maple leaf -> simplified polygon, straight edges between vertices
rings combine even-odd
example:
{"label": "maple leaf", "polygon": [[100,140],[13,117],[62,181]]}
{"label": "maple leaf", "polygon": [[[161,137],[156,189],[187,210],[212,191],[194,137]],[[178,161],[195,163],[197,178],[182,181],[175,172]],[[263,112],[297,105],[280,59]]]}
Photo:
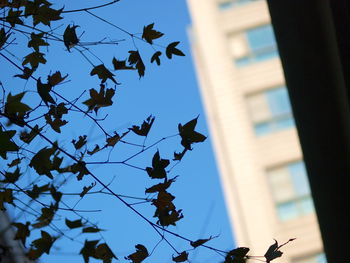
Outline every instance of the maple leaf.
{"label": "maple leaf", "polygon": [[14,226],[17,228],[17,231],[15,235],[14,240],[21,240],[22,243],[25,247],[26,240],[27,236],[28,238],[30,234],[29,225],[30,227],[30,222],[26,222],[26,224],[20,223],[13,222],[15,223],[10,224]]}
{"label": "maple leaf", "polygon": [[174,177],[174,178],[167,180],[166,177],[163,183],[156,184],[151,187],[146,189],[145,192],[146,193],[147,193],[164,192],[166,189],[170,187],[172,183],[176,181],[177,176]]}
{"label": "maple leaf", "polygon": [[62,133],[61,132],[60,126],[61,127],[67,124],[68,122],[66,120],[62,120],[58,118],[55,118],[53,121],[50,115],[48,114],[44,114],[46,122],[50,125],[52,129],[58,133]]}
{"label": "maple leaf", "polygon": [[74,138],[72,141],[73,144],[76,150],[78,150],[84,146],[87,142],[86,138],[88,137],[85,135],[81,136],[80,135],[78,141],[77,142]]}
{"label": "maple leaf", "polygon": [[65,80],[68,75],[68,74],[65,76],[64,77],[62,76],[60,71],[57,71],[53,74],[48,76],[47,81],[48,79],[48,84],[52,86],[54,86],[60,83]]}
{"label": "maple leaf", "polygon": [[195,248],[202,245],[211,240],[214,238],[218,237],[216,236],[210,236],[209,238],[205,239],[199,239],[195,241],[191,241],[190,244],[191,246]]}
{"label": "maple leaf", "polygon": [[146,26],[144,26],[143,31],[142,38],[146,40],[149,44],[153,44],[153,40],[162,37],[164,34],[160,32],[153,29],[154,23],[153,23]]}
{"label": "maple leaf", "polygon": [[115,70],[135,70],[135,68],[130,66],[127,66],[126,64],[126,60],[118,60],[115,58],[112,59],[112,63],[113,65]]}
{"label": "maple leaf", "polygon": [[125,136],[130,132],[128,131],[126,132],[125,132],[120,136],[118,133],[114,132],[114,136],[106,138],[106,140],[107,144],[103,147],[107,147],[109,146],[113,147]]}
{"label": "maple leaf", "polygon": [[37,51],[33,52],[24,57],[24,59],[22,63],[23,66],[29,63],[31,65],[32,69],[34,69],[38,68],[39,64],[45,64],[47,62],[45,58],[44,59],[44,54],[40,52],[35,52]]}
{"label": "maple leaf", "polygon": [[49,44],[43,39],[44,33],[40,33],[36,34],[32,32],[31,35],[31,40],[29,41],[27,46],[30,48],[31,46],[36,52],[40,52],[39,51],[40,46],[49,46]]}
{"label": "maple leaf", "polygon": [[140,78],[144,76],[145,72],[145,66],[139,53],[139,51],[136,51],[133,50],[129,51],[129,56],[128,61],[130,65],[135,65],[135,67],[138,71],[139,76]]}
{"label": "maple leaf", "polygon": [[179,255],[175,257],[173,256],[172,255],[172,260],[175,262],[184,262],[188,260],[188,252],[184,251],[180,253],[179,254]]}
{"label": "maple leaf", "polygon": [[159,151],[157,151],[154,155],[152,159],[152,167],[146,167],[146,171],[148,174],[152,179],[157,178],[165,178],[167,173],[166,172],[165,168],[170,164],[170,161],[167,159],[161,159],[159,153]]}
{"label": "maple leaf", "polygon": [[33,190],[28,190],[27,189],[26,194],[33,199],[35,199],[39,197],[41,193],[48,191],[50,189],[49,184],[44,184],[46,185],[39,186],[35,184],[32,189]]}
{"label": "maple leaf", "polygon": [[116,80],[113,78],[114,74],[109,71],[104,65],[105,64],[101,64],[99,65],[94,67],[90,73],[91,76],[96,75],[97,75],[100,80],[101,78],[101,82],[103,83],[106,82],[107,79],[111,79],[115,84],[118,84]]}
{"label": "maple leaf", "polygon": [[5,45],[7,41],[10,36],[10,34],[4,31],[6,30],[3,28],[1,28],[0,31],[0,51],[1,49],[4,45]]}
{"label": "maple leaf", "polygon": [[130,127],[129,130],[131,130],[136,134],[140,136],[147,136],[152,126],[155,119],[155,117],[151,115],[149,116],[148,116],[146,120],[142,123],[141,127],[139,126],[133,125],[131,129]]}
{"label": "maple leaf", "polygon": [[100,91],[98,92],[94,89],[90,89],[89,94],[90,92],[90,99],[87,100],[82,103],[88,106],[88,111],[95,110],[96,114],[99,109],[99,108],[104,107],[111,106],[113,103],[112,99],[115,93],[115,89],[107,89],[105,92],[105,85],[101,84],[100,87]]}
{"label": "maple leaf", "polygon": [[55,100],[53,99],[49,93],[51,91],[52,87],[51,85],[47,83],[45,84],[41,82],[41,78],[39,77],[37,81],[37,90],[39,95],[46,105],[48,106],[48,103],[56,104]]}
{"label": "maple leaf", "polygon": [[0,210],[6,210],[5,206],[4,208],[4,203],[14,204],[13,203],[13,198],[12,189],[5,189],[4,191],[0,191]]}
{"label": "maple leaf", "polygon": [[97,246],[95,252],[95,258],[103,260],[103,263],[111,263],[113,258],[117,259],[117,258],[109,247],[106,243],[102,243]]}
{"label": "maple leaf", "polygon": [[41,132],[43,128],[38,128],[40,127],[36,124],[30,132],[30,133],[25,132],[27,131],[22,131],[20,135],[20,139],[24,142],[28,144]]}
{"label": "maple leaf", "polygon": [[42,230],[41,233],[41,238],[37,239],[32,242],[33,247],[35,247],[35,249],[32,248],[28,253],[27,255],[30,259],[34,260],[38,258],[44,253],[49,254],[52,246],[56,239],[52,237],[51,236],[50,234]]}
{"label": "maple leaf", "polygon": [[247,256],[246,256],[250,249],[245,247],[239,247],[237,248],[232,250],[228,252],[225,258],[225,259],[224,263],[245,263],[247,258]]}
{"label": "maple leaf", "polygon": [[83,187],[83,191],[81,192],[79,196],[82,198],[83,197],[96,185],[96,181],[95,183],[91,183],[91,185],[89,186],[85,186]]}
{"label": "maple leaf", "polygon": [[101,231],[103,231],[103,230],[96,227],[87,227],[82,229],[82,233],[97,233]]}
{"label": "maple leaf", "polygon": [[154,53],[151,58],[151,62],[152,64],[155,60],[157,64],[159,67],[160,63],[160,59],[159,57],[160,57],[162,53],[159,51],[158,51]]}
{"label": "maple leaf", "polygon": [[207,137],[199,133],[194,130],[197,123],[198,115],[196,118],[190,121],[183,125],[181,124],[178,125],[178,129],[181,137],[182,138],[181,143],[185,148],[185,149],[192,150],[191,145],[191,144],[201,142],[203,142],[206,138]]}
{"label": "maple leaf", "polygon": [[71,229],[78,228],[83,226],[82,220],[80,219],[72,221],[66,218],[65,220],[65,224]]}
{"label": "maple leaf", "polygon": [[134,263],[140,263],[149,256],[149,254],[147,248],[141,244],[138,244],[135,246],[136,250],[137,251],[131,254],[124,258],[130,260]]}
{"label": "maple leaf", "polygon": [[70,48],[71,48],[78,44],[79,42],[79,40],[76,33],[76,28],[80,26],[72,26],[68,25],[65,30],[63,36],[64,44],[69,52],[70,52]]}
{"label": "maple leaf", "polygon": [[25,94],[25,92],[23,92],[12,96],[11,92],[8,94],[7,99],[5,106],[5,112],[11,122],[23,127],[24,125],[24,117],[28,111],[32,110],[28,105],[21,102],[22,99]]}
{"label": "maple leaf", "polygon": [[40,175],[45,175],[51,179],[53,179],[53,177],[51,173],[51,170],[53,170],[53,164],[50,158],[57,151],[56,147],[48,148],[44,147],[34,155],[30,162],[29,166],[35,169],[36,172]]}
{"label": "maple leaf", "polygon": [[22,74],[18,74],[14,75],[14,77],[18,77],[26,80],[30,78],[35,70],[37,68],[34,68],[24,67],[22,71]]}
{"label": "maple leaf", "polygon": [[33,25],[35,26],[40,23],[44,24],[42,25],[50,26],[51,22],[50,24],[51,21],[56,21],[62,19],[62,17],[60,16],[63,10],[63,8],[58,10],[53,9],[49,7],[51,5],[45,4],[37,8],[35,13],[32,15],[33,19]]}
{"label": "maple leaf", "polygon": [[56,205],[51,204],[50,207],[44,207],[41,209],[41,213],[42,213],[36,220],[37,222],[31,225],[35,228],[41,228],[49,225],[53,219],[56,211],[57,211],[58,207],[56,203]]}
{"label": "maple leaf", "polygon": [[21,175],[19,168],[17,167],[15,171],[13,173],[9,172],[5,172],[4,175],[5,179],[1,180],[0,182],[3,183],[16,183],[19,178]]}
{"label": "maple leaf", "polygon": [[1,125],[0,127],[0,146],[1,144],[0,151],[0,155],[3,159],[7,159],[7,152],[19,151],[19,147],[12,141],[12,137],[16,134],[16,131],[15,130],[3,131],[3,129]]}
{"label": "maple leaf", "polygon": [[21,10],[15,11],[14,12],[12,8],[10,10],[9,8],[8,14],[6,18],[6,22],[11,23],[9,24],[13,27],[15,27],[16,24],[18,24],[22,25],[23,23],[23,21],[19,18],[22,12]]}
{"label": "maple leaf", "polygon": [[79,254],[81,254],[83,256],[84,260],[85,263],[88,263],[90,257],[95,257],[96,251],[96,245],[98,244],[99,240],[90,240],[92,241],[85,240],[85,242],[83,248],[81,249]]}
{"label": "maple leaf", "polygon": [[7,164],[9,168],[13,168],[11,167],[17,166],[22,162],[20,161],[24,159],[24,157],[20,158],[18,158],[14,159],[11,163]]}
{"label": "maple leaf", "polygon": [[180,43],[178,40],[177,42],[173,42],[169,44],[166,48],[166,55],[170,60],[172,57],[172,55],[183,56],[185,56],[185,54],[180,50],[175,47]]}
{"label": "maple leaf", "polygon": [[270,246],[264,255],[264,256],[266,259],[266,263],[270,263],[273,260],[282,256],[283,252],[282,253],[279,249],[290,242],[294,240],[295,240],[295,238],[291,238],[293,239],[290,239],[286,242],[281,245],[278,245],[277,239],[276,241],[275,239],[275,243]]}

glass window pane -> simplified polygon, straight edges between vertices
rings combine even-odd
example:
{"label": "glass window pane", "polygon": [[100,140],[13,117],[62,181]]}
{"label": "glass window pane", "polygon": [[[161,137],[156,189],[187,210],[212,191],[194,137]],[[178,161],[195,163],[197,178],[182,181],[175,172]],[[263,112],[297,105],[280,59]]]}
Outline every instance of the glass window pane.
{"label": "glass window pane", "polygon": [[269,103],[264,93],[258,93],[260,94],[253,95],[249,97],[248,101],[247,101],[251,116],[252,120],[254,123],[258,123],[267,121],[272,118],[272,115],[270,109]]}
{"label": "glass window pane", "polygon": [[313,202],[311,196],[307,196],[309,197],[303,198],[303,199],[299,201],[299,204],[300,214],[309,214],[314,212],[315,211]]}
{"label": "glass window pane", "polygon": [[264,49],[270,48],[276,46],[276,41],[275,39],[273,30],[271,25],[265,25],[256,28],[250,29],[247,32],[247,38],[252,52],[260,51]]}
{"label": "glass window pane", "polygon": [[285,221],[293,219],[297,217],[298,217],[298,210],[296,204],[293,202],[288,202],[286,203],[285,203],[277,205],[277,210],[279,218],[283,221]]}
{"label": "glass window pane", "polygon": [[263,91],[257,94],[251,95],[247,97],[247,104],[250,116],[252,120],[254,127],[256,135],[264,135],[276,131],[290,128],[295,126],[295,125],[287,92],[286,87],[280,87]]}
{"label": "glass window pane", "polygon": [[296,162],[289,165],[288,168],[290,172],[294,187],[297,194],[299,196],[309,195],[310,194],[310,190],[306,171],[305,166],[303,162]]}
{"label": "glass window pane", "polygon": [[218,5],[220,10],[224,10],[228,9],[232,7],[232,1],[223,1],[225,2],[220,2]]}
{"label": "glass window pane", "polygon": [[266,92],[267,98],[269,103],[270,109],[273,115],[276,116],[287,114],[291,113],[291,107],[287,90],[285,87],[279,87],[281,88],[271,89],[267,91]]}
{"label": "glass window pane", "polygon": [[268,177],[274,199],[277,203],[285,202],[294,199],[295,195],[294,188],[293,190],[293,185],[288,169],[285,167],[281,167],[283,168],[275,169],[268,171]]}

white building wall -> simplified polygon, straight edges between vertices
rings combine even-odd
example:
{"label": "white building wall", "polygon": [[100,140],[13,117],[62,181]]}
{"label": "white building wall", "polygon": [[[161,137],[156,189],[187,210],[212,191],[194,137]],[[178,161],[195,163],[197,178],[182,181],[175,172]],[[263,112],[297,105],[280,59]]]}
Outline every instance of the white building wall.
{"label": "white building wall", "polygon": [[266,170],[281,164],[302,159],[297,133],[294,128],[288,129],[257,137],[254,132],[246,101],[247,95],[267,88],[284,84],[283,72],[279,58],[275,58],[240,68],[235,67],[230,49],[229,36],[244,29],[271,23],[265,1],[257,1],[227,10],[219,10],[217,6],[217,0],[187,0],[192,19],[192,48],[202,97],[204,103],[211,136],[219,168],[228,209],[233,225],[235,239],[238,246],[246,246],[251,248],[251,255],[263,255],[275,237],[279,242],[284,242],[291,238],[297,238],[293,243],[284,248],[285,254],[283,262],[290,262],[290,258],[297,258],[303,255],[318,253],[323,251],[315,215],[311,214],[291,221],[281,222],[276,215],[275,207],[266,178]]}

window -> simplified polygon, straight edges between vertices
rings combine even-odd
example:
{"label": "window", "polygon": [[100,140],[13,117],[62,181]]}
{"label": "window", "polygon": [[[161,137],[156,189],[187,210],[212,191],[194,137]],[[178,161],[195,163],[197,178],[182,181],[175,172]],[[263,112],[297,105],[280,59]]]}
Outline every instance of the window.
{"label": "window", "polygon": [[315,255],[314,255],[298,259],[294,260],[292,260],[292,263],[327,263],[327,261],[324,253],[320,253]]}
{"label": "window", "polygon": [[281,166],[267,171],[268,181],[271,188],[272,195],[275,202],[278,217],[282,221],[290,220],[308,214],[313,213],[314,209],[313,202],[310,194],[310,190],[307,178],[305,167],[303,161],[298,161]]}
{"label": "window", "polygon": [[221,10],[225,10],[238,6],[246,4],[258,0],[221,0],[218,4],[219,9]]}
{"label": "window", "polygon": [[255,133],[259,136],[269,134],[269,133],[285,129],[290,128],[294,126],[294,121],[287,91],[285,87],[279,87],[277,88],[269,89],[259,93],[248,96],[247,99],[248,108],[254,127]]}
{"label": "window", "polygon": [[278,53],[275,39],[273,30],[271,25],[265,25],[249,29],[244,32],[240,33],[230,36],[229,40],[230,44],[231,52],[234,58],[235,63],[237,67],[242,67],[258,62],[267,60],[273,58],[278,57]]}

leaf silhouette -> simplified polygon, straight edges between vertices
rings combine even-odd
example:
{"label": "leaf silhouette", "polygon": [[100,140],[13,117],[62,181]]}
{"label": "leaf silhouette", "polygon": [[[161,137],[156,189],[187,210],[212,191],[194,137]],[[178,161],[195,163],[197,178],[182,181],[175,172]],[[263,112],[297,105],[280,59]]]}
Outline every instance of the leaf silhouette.
{"label": "leaf silhouette", "polygon": [[114,254],[110,248],[106,243],[102,243],[97,246],[95,252],[95,258],[100,259],[104,262],[102,263],[111,263],[113,258],[117,259],[117,258]]}
{"label": "leaf silhouette", "polygon": [[97,111],[102,107],[107,107],[112,105],[113,103],[112,99],[115,93],[115,89],[107,89],[105,92],[105,85],[101,84],[99,92],[98,92],[94,89],[90,89],[90,99],[87,100],[82,103],[88,106],[88,111],[94,110],[97,114]]}
{"label": "leaf silhouette", "polygon": [[185,251],[181,252],[178,256],[174,257],[173,255],[172,260],[175,262],[182,262],[187,261],[188,257],[188,252]]}
{"label": "leaf silhouette", "polygon": [[1,180],[0,182],[3,183],[16,183],[17,181],[21,175],[19,168],[17,167],[15,171],[12,173],[10,172],[6,172],[4,173],[5,179]]}
{"label": "leaf silhouette", "polygon": [[225,258],[225,259],[224,263],[245,263],[247,258],[247,256],[246,256],[250,249],[246,247],[239,247],[237,248],[232,250],[228,252]]}
{"label": "leaf silhouette", "polygon": [[53,179],[51,172],[53,169],[53,163],[50,158],[55,153],[57,149],[55,147],[49,148],[45,147],[36,153],[31,160],[30,164],[28,165],[33,168],[34,168],[39,175],[45,175],[51,179]]}
{"label": "leaf silhouette", "polygon": [[90,240],[92,241],[85,240],[85,242],[83,248],[81,249],[79,254],[81,254],[83,256],[84,260],[85,263],[88,263],[90,257],[95,257],[96,251],[96,245],[98,244],[99,240]]}
{"label": "leaf silhouette", "polygon": [[52,87],[51,85],[47,83],[45,84],[41,82],[41,78],[39,77],[37,81],[37,90],[39,95],[46,105],[48,105],[48,101],[49,102],[53,104],[56,104],[55,100],[53,99],[49,93],[51,91]]}
{"label": "leaf silhouette", "polygon": [[151,58],[151,62],[152,64],[155,60],[158,66],[161,64],[160,61],[160,57],[162,53],[159,51],[158,51],[154,53]]}
{"label": "leaf silhouette", "polygon": [[137,70],[140,78],[144,76],[145,72],[145,66],[139,53],[139,51],[136,51],[133,50],[129,51],[129,56],[128,61],[130,65],[134,65]]}
{"label": "leaf silhouette", "polygon": [[126,60],[118,60],[115,58],[112,59],[112,63],[113,65],[115,70],[135,70],[135,68],[130,66],[127,66],[126,64]]}
{"label": "leaf silhouette", "polygon": [[44,64],[48,61],[44,58],[44,54],[40,52],[35,52],[37,51],[33,52],[24,57],[24,59],[22,63],[23,66],[29,63],[30,64],[32,69],[34,69],[38,68],[39,64]]}
{"label": "leaf silhouette", "polygon": [[14,204],[13,203],[13,198],[12,189],[5,189],[4,191],[0,191],[0,210],[4,211],[5,210],[7,209],[4,207],[4,203]]}
{"label": "leaf silhouette", "polygon": [[171,162],[167,159],[161,159],[159,153],[159,151],[157,151],[154,155],[152,159],[152,167],[148,167],[147,166],[146,171],[148,174],[152,179],[157,178],[165,178],[167,173],[166,173],[165,169],[170,163]]}
{"label": "leaf silhouette", "polygon": [[28,190],[27,189],[26,194],[33,199],[35,199],[39,197],[41,193],[48,191],[50,189],[50,185],[48,184],[44,184],[46,185],[39,186],[35,184],[32,189],[33,190]]}
{"label": "leaf silhouette", "polygon": [[0,127],[0,146],[1,144],[0,151],[0,155],[3,159],[7,159],[7,152],[19,151],[19,147],[12,141],[12,137],[16,134],[16,131],[15,130],[3,131],[3,129],[1,125]]}
{"label": "leaf silhouette", "polygon": [[25,245],[27,237],[29,237],[30,233],[29,226],[30,226],[30,222],[26,222],[26,224],[18,223],[15,222],[11,224],[17,228],[17,231],[15,235],[14,240],[21,240],[21,241],[25,248]]}
{"label": "leaf silhouette", "polygon": [[23,118],[23,117],[28,111],[33,110],[28,105],[23,103],[22,100],[25,94],[25,92],[23,92],[12,96],[12,94],[10,93],[8,94],[7,99],[5,106],[5,113],[10,116],[13,117],[18,117]]}
{"label": "leaf silhouette", "polygon": [[72,221],[66,218],[65,220],[65,224],[71,229],[78,228],[83,226],[82,220],[80,219]]}
{"label": "leaf silhouette", "polygon": [[31,225],[35,228],[41,228],[46,226],[50,224],[54,217],[55,213],[57,210],[58,206],[56,205],[51,204],[50,207],[43,207],[41,210],[41,214],[36,220],[37,222]]}
{"label": "leaf silhouette", "polygon": [[191,246],[195,248],[202,245],[211,240],[214,238],[216,238],[211,236],[207,239],[199,239],[195,241],[191,241],[190,244]]}
{"label": "leaf silhouette", "polygon": [[103,231],[103,230],[96,227],[85,227],[87,228],[83,228],[82,231],[84,233],[96,233],[102,231]]}
{"label": "leaf silhouette", "polygon": [[172,183],[176,181],[177,176],[173,178],[169,180],[168,181],[165,177],[164,183],[160,183],[152,186],[152,187],[146,189],[145,192],[145,193],[149,193],[162,192],[169,188]]}
{"label": "leaf silhouette", "polygon": [[75,25],[71,27],[72,26],[68,25],[65,30],[63,36],[64,44],[69,52],[70,52],[70,49],[79,43],[79,40],[76,33],[76,28],[80,26],[75,26]]}
{"label": "leaf silhouette", "polygon": [[41,233],[41,238],[37,239],[32,242],[32,245],[37,249],[32,249],[29,251],[27,255],[30,259],[34,260],[38,258],[44,253],[49,254],[50,252],[50,250],[55,240],[50,234],[42,230]]}
{"label": "leaf silhouette", "polygon": [[73,138],[72,142],[76,150],[78,150],[84,146],[87,142],[86,138],[88,137],[85,135],[82,136],[79,136],[79,139],[77,141],[74,139]]}
{"label": "leaf silhouette", "polygon": [[80,194],[80,196],[81,198],[85,196],[96,184],[97,183],[91,183],[91,185],[89,186],[85,186],[84,185],[83,190]]}
{"label": "leaf silhouette", "polygon": [[176,41],[178,42],[173,42],[169,44],[166,48],[166,55],[170,60],[172,57],[172,55],[183,56],[185,56],[185,54],[180,50],[175,47],[181,42]]}
{"label": "leaf silhouette", "polygon": [[43,46],[49,46],[49,44],[43,39],[44,35],[44,33],[40,33],[36,34],[33,32],[31,34],[31,40],[29,41],[27,46],[30,48],[31,46],[37,52],[39,52],[40,47]]}
{"label": "leaf silhouette", "polygon": [[275,240],[275,243],[270,246],[264,255],[265,259],[266,257],[266,262],[268,263],[273,260],[277,258],[282,256],[283,252],[279,251],[279,248],[277,240]]}
{"label": "leaf silhouette", "polygon": [[108,79],[112,80],[115,84],[118,84],[116,80],[113,78],[114,74],[109,71],[104,65],[105,64],[101,64],[99,65],[94,67],[90,73],[91,76],[96,75],[97,75],[100,80],[101,78],[101,82],[104,83]]}
{"label": "leaf silhouette", "polygon": [[192,150],[191,145],[194,143],[203,142],[206,138],[207,137],[199,133],[194,130],[196,126],[197,122],[198,116],[196,118],[190,121],[183,125],[179,124],[178,127],[179,132],[181,137],[182,138],[181,143],[187,150]]}
{"label": "leaf silhouette", "polygon": [[62,76],[60,71],[57,71],[53,74],[48,76],[47,81],[48,79],[48,84],[52,86],[54,86],[60,83],[66,79],[68,75],[68,74],[65,76],[64,77]]}
{"label": "leaf silhouette", "polygon": [[146,40],[149,44],[153,44],[153,40],[162,37],[164,34],[160,32],[153,29],[154,23],[153,23],[146,26],[144,26],[143,31],[142,38]]}
{"label": "leaf silhouette", "polygon": [[136,248],[136,252],[135,252],[131,254],[124,258],[130,260],[134,263],[140,263],[149,256],[149,255],[148,251],[146,247],[140,244],[138,244],[134,247]]}
{"label": "leaf silhouette", "polygon": [[148,116],[146,120],[142,123],[141,127],[139,126],[133,125],[131,129],[130,127],[129,130],[131,130],[136,134],[140,136],[147,136],[152,126],[155,119],[156,118],[151,115],[149,116]]}
{"label": "leaf silhouette", "polygon": [[25,132],[27,131],[22,131],[20,135],[20,139],[24,142],[28,144],[42,131],[42,128],[38,128],[40,127],[36,124],[30,132],[30,133]]}

